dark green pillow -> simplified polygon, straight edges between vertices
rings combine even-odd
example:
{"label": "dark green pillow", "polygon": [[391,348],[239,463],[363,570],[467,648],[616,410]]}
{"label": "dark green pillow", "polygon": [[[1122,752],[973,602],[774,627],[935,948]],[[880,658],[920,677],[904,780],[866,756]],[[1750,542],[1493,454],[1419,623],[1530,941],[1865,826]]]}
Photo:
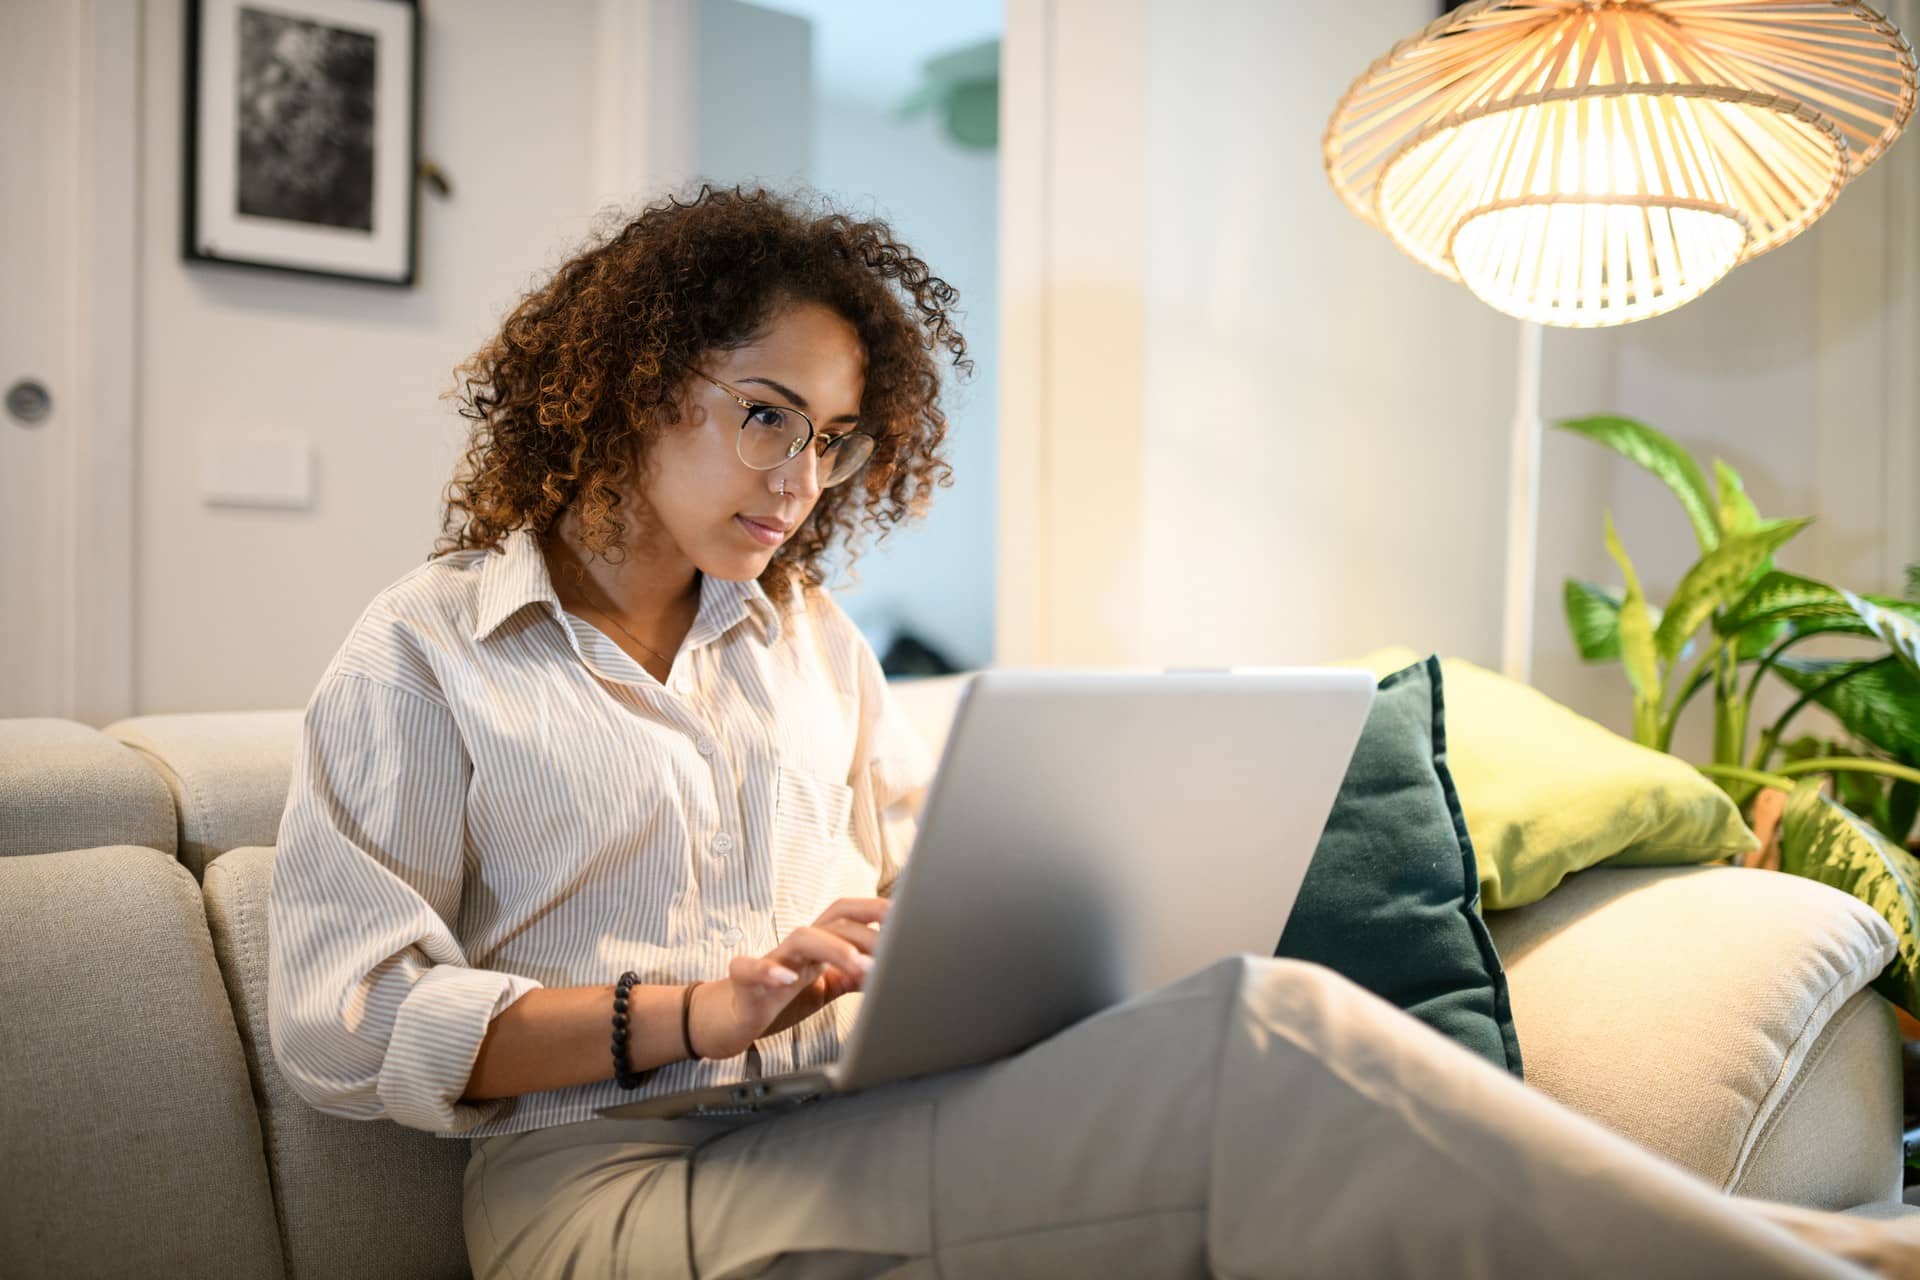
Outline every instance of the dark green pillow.
{"label": "dark green pillow", "polygon": [[1441,670],[1437,656],[1381,679],[1363,732],[1275,955],[1317,963],[1335,970],[1519,1077],[1522,1069],[1503,968],[1477,908],[1480,877],[1446,759]]}

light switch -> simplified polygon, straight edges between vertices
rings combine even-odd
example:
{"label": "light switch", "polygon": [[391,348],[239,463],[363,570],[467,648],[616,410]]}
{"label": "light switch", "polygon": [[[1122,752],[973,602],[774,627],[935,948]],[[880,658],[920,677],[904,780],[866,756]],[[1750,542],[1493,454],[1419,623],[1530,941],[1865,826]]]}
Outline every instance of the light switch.
{"label": "light switch", "polygon": [[286,431],[257,431],[241,433],[224,433],[202,437],[201,480],[203,499],[207,505],[306,509],[313,504],[313,482],[311,449],[305,433]]}

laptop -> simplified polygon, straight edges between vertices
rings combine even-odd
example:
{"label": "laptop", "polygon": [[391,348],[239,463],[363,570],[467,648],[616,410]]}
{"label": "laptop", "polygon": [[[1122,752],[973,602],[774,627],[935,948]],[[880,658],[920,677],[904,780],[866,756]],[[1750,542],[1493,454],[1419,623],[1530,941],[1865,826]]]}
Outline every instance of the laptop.
{"label": "laptop", "polygon": [[838,1060],[823,1067],[653,1097],[597,1109],[599,1116],[633,1119],[770,1108],[996,1060],[1018,1052],[1101,1010],[1179,979],[1229,954],[1272,955],[1364,724],[1376,684],[1367,672],[1325,669],[1237,669],[1183,672],[988,671],[973,676],[964,688],[866,983],[861,1006]]}

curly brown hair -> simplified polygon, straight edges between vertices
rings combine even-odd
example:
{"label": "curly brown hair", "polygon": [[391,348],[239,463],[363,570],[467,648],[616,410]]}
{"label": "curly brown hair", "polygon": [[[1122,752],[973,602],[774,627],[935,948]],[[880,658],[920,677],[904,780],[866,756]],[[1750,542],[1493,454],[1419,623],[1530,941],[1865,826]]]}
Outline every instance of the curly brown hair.
{"label": "curly brown hair", "polygon": [[809,301],[834,309],[855,328],[868,353],[860,428],[876,438],[872,459],[852,480],[824,491],[810,518],[772,559],[760,581],[774,599],[785,598],[794,570],[808,586],[825,582],[824,558],[837,541],[851,564],[866,532],[879,536],[924,512],[934,488],[952,483],[942,448],[947,432],[937,354],[944,348],[958,374],[972,373],[964,338],[953,322],[957,294],[878,219],[857,220],[828,206],[762,190],[703,186],[686,199],[670,195],[593,239],[515,306],[496,337],[458,368],[450,397],[473,425],[463,460],[447,488],[437,556],[464,548],[494,548],[519,528],[543,535],[562,512],[574,507],[589,551],[612,561],[627,534],[620,488],[646,468],[650,443],[680,419],[679,397],[701,355],[749,344],[781,307]]}

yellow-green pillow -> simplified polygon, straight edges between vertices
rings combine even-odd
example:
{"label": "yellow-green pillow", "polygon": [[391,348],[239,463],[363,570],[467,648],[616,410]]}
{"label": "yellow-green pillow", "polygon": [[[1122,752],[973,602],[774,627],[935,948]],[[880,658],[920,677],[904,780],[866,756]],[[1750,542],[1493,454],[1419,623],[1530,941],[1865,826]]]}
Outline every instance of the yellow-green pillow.
{"label": "yellow-green pillow", "polygon": [[[1750,852],[1758,842],[1727,795],[1682,759],[1635,744],[1524,685],[1456,658],[1443,658],[1449,762],[1477,859],[1483,904],[1489,911],[1517,907],[1542,899],[1567,875],[1600,863],[1645,866],[1709,862]],[[1356,664],[1383,676],[1418,660],[1411,649],[1387,649],[1367,655]]]}

